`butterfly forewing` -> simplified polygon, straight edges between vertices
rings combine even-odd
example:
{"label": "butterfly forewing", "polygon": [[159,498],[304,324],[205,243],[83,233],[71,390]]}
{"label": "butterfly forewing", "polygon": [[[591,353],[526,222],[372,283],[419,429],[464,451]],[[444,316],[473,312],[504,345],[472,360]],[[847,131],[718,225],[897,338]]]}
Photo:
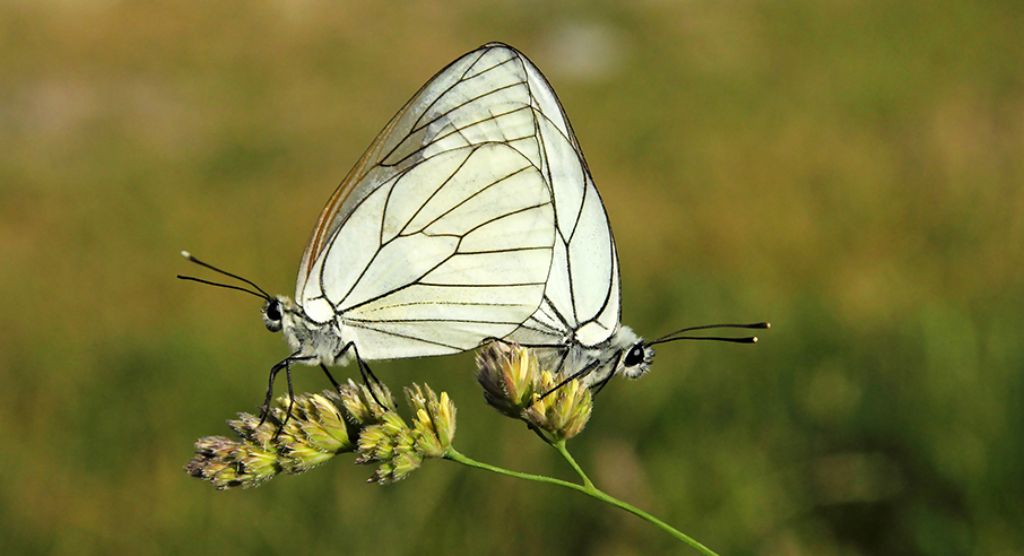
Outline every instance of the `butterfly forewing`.
{"label": "butterfly forewing", "polygon": [[449,150],[490,141],[510,142],[525,137],[525,150],[538,151],[537,140],[532,131],[538,118],[535,111],[521,109],[532,105],[525,81],[526,73],[519,59],[521,55],[510,47],[495,44],[485,46],[461,57],[442,70],[418,91],[383,129],[325,205],[300,264],[296,296],[300,295],[312,268],[334,232],[346,222],[355,206],[384,182],[428,157]]}
{"label": "butterfly forewing", "polygon": [[[337,318],[344,338],[354,340],[363,359],[379,359],[451,353],[475,347],[485,337],[505,337],[526,321],[540,306],[550,271],[553,248],[561,241],[561,251],[572,258],[571,242],[555,236],[571,237],[578,216],[567,219],[563,230],[556,231],[553,198],[563,186],[554,186],[553,180],[578,182],[576,190],[586,190],[586,170],[569,126],[549,85],[527,59],[510,47],[493,43],[461,57],[436,75],[402,108],[376,139],[325,206],[300,265],[296,299],[312,320],[323,323]],[[554,306],[566,304],[561,295]]]}

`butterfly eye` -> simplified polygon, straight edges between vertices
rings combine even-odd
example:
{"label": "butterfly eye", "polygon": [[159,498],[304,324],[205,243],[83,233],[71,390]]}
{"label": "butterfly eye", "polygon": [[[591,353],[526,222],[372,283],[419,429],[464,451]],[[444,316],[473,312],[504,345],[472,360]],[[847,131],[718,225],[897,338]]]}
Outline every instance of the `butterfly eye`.
{"label": "butterfly eye", "polygon": [[626,367],[632,367],[641,363],[644,359],[644,354],[643,345],[637,344],[632,347],[625,357],[623,362]]}
{"label": "butterfly eye", "polygon": [[282,326],[282,316],[280,302],[276,300],[270,300],[265,306],[263,313],[263,320],[267,329],[272,332],[277,332],[281,330]]}

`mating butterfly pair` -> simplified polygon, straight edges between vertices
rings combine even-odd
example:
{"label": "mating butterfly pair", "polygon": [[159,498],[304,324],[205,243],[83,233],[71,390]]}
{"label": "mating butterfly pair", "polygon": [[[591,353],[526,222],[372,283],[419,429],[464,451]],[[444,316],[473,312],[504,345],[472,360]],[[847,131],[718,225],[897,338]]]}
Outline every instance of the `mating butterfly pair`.
{"label": "mating butterfly pair", "polygon": [[192,261],[243,282],[255,290],[186,276],[178,277],[241,290],[265,299],[263,318],[269,331],[282,331],[293,351],[271,370],[271,387],[276,373],[296,361],[324,368],[355,359],[364,378],[372,375],[366,361],[450,354],[472,349],[489,339],[507,339],[536,349],[546,367],[598,389],[617,373],[635,379],[649,370],[655,344],[682,339],[713,339],[750,343],[757,338],[689,337],[687,331],[711,328],[768,328],[768,323],[712,325],[686,328],[647,342],[621,323],[620,285],[617,253],[608,218],[573,130],[551,85],[531,61],[509,45],[490,43],[457,59],[428,81],[383,129],[326,203],[301,261],[294,299],[270,295],[251,281],[210,266],[183,252]]}

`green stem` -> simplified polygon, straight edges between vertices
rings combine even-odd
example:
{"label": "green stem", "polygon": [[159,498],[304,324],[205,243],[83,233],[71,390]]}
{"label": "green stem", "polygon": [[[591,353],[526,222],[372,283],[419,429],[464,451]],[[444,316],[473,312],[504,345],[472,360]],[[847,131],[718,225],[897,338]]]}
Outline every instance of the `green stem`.
{"label": "green stem", "polygon": [[583,482],[583,486],[587,488],[597,490],[593,483],[568,451],[566,446],[565,439],[550,444],[563,456],[563,457],[576,472],[580,477]]}
{"label": "green stem", "polygon": [[516,478],[555,485],[577,491],[614,506],[633,514],[653,524],[706,556],[719,556],[714,552],[696,540],[647,512],[605,493],[594,486],[585,475],[566,450],[563,442],[560,450],[557,444],[552,444],[563,453],[585,481],[583,485],[551,477],[515,471],[506,469],[472,459],[451,447],[445,458],[465,465]]}

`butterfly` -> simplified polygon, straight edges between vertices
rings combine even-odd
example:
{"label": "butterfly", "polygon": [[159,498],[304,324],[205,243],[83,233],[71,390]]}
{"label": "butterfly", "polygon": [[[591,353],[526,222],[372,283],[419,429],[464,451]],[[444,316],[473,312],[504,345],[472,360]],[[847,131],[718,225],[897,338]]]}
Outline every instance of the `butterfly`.
{"label": "butterfly", "polygon": [[683,328],[650,341],[642,339],[629,327],[621,324],[621,301],[619,265],[615,243],[607,214],[576,136],[552,87],[537,68],[521,52],[512,52],[531,79],[531,86],[545,108],[537,132],[545,154],[558,163],[545,168],[558,170],[547,174],[547,181],[552,188],[555,217],[555,235],[552,264],[541,303],[537,310],[507,338],[538,352],[543,367],[557,371],[565,380],[581,379],[585,385],[600,390],[615,374],[637,379],[648,371],[655,355],[653,345],[685,339],[754,343],[757,337],[734,338],[683,335],[688,332],[719,328],[761,329],[771,327],[767,322],[744,324],[716,324]]}
{"label": "butterfly", "polygon": [[555,247],[556,210],[552,195],[563,189],[553,184],[578,172],[578,152],[563,139],[572,133],[553,91],[539,71],[519,51],[500,43],[489,43],[458,58],[430,79],[389,121],[328,200],[317,221],[299,267],[294,298],[272,296],[254,282],[183,253],[187,260],[245,284],[237,285],[180,275],[181,279],[243,291],[263,299],[262,318],[268,331],[282,332],[292,352],[271,368],[263,414],[265,418],[278,372],[285,369],[291,396],[291,364],[318,365],[336,387],[328,366],[356,361],[364,380],[373,376],[367,361],[451,354],[475,348],[486,338],[505,338],[535,314],[544,296]]}

